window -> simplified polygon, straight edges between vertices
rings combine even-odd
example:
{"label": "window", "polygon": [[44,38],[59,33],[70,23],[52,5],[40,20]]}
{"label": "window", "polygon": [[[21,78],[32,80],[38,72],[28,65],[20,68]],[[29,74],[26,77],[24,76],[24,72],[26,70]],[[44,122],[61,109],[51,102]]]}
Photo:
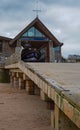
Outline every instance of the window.
{"label": "window", "polygon": [[39,31],[39,30],[34,27],[31,27],[28,31],[23,34],[22,37],[44,37],[45,39],[45,35]]}
{"label": "window", "polygon": [[58,46],[54,48],[55,52],[59,52],[60,50],[60,46]]}
{"label": "window", "polygon": [[35,36],[38,37],[43,37],[43,34],[39,31],[36,29],[35,30]]}
{"label": "window", "polygon": [[28,32],[28,36],[30,37],[34,37],[34,27],[33,27],[29,29]]}
{"label": "window", "polygon": [[24,37],[28,36],[28,33],[27,32],[22,35]]}

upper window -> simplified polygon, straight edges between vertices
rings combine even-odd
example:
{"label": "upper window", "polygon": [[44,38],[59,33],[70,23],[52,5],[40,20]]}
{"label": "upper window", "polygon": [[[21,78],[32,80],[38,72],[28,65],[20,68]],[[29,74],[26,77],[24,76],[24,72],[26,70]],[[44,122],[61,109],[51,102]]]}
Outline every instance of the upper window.
{"label": "upper window", "polygon": [[27,31],[26,33],[23,34],[22,37],[27,37],[28,35]]}
{"label": "upper window", "polygon": [[35,33],[34,31],[34,27],[31,28],[27,31],[29,32],[27,32],[29,37],[34,37]]}
{"label": "upper window", "polygon": [[23,34],[22,37],[45,37],[45,35],[39,31],[39,30],[34,27],[31,27],[28,31]]}
{"label": "upper window", "polygon": [[45,37],[39,30],[35,29],[35,36],[38,37]]}

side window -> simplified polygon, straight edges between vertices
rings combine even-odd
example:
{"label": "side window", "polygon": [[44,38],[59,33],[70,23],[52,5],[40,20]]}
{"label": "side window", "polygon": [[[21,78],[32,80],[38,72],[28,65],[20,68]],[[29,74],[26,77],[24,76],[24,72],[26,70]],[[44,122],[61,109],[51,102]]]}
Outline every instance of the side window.
{"label": "side window", "polygon": [[58,46],[54,48],[55,52],[60,52],[60,46]]}

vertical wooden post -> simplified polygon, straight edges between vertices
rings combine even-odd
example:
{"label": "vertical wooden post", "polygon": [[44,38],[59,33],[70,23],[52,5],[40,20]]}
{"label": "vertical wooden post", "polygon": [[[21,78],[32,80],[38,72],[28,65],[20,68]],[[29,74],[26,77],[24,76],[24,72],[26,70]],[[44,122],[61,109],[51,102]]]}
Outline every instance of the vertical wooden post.
{"label": "vertical wooden post", "polygon": [[55,128],[55,113],[53,109],[51,112],[51,125],[54,130]]}
{"label": "vertical wooden post", "polygon": [[34,94],[40,96],[40,89],[35,83],[34,86]]}
{"label": "vertical wooden post", "polygon": [[18,88],[19,85],[18,78],[14,76],[14,87],[17,88]]}
{"label": "vertical wooden post", "polygon": [[55,122],[54,127],[55,125],[55,130],[59,130],[59,109],[55,103],[55,114],[54,112],[55,119],[54,124]]}
{"label": "vertical wooden post", "polygon": [[40,96],[43,101],[46,101],[46,95],[41,89],[40,91]]}
{"label": "vertical wooden post", "polygon": [[55,107],[54,111],[51,111],[51,125],[54,129],[55,130],[80,130],[67,116],[60,110],[56,104],[55,103]]}
{"label": "vertical wooden post", "polygon": [[33,81],[32,81],[29,79],[27,79],[26,82],[26,90],[29,95],[34,95],[34,85]]}
{"label": "vertical wooden post", "polygon": [[10,85],[13,86],[14,86],[14,80],[11,74],[10,77]]}
{"label": "vertical wooden post", "polygon": [[24,89],[24,82],[23,78],[19,77],[19,89]]}

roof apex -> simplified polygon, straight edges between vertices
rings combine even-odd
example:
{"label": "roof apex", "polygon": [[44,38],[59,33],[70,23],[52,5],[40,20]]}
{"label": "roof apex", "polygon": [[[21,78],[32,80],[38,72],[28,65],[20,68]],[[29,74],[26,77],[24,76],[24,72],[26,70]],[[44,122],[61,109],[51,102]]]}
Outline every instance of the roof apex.
{"label": "roof apex", "polygon": [[36,25],[48,38],[53,41],[53,42],[56,46],[60,45],[61,47],[61,44],[56,38],[47,28],[37,16],[33,21],[20,32],[12,41],[11,39],[10,45],[13,45],[14,44],[16,40],[18,40],[21,36],[22,35],[27,31],[33,26]]}

